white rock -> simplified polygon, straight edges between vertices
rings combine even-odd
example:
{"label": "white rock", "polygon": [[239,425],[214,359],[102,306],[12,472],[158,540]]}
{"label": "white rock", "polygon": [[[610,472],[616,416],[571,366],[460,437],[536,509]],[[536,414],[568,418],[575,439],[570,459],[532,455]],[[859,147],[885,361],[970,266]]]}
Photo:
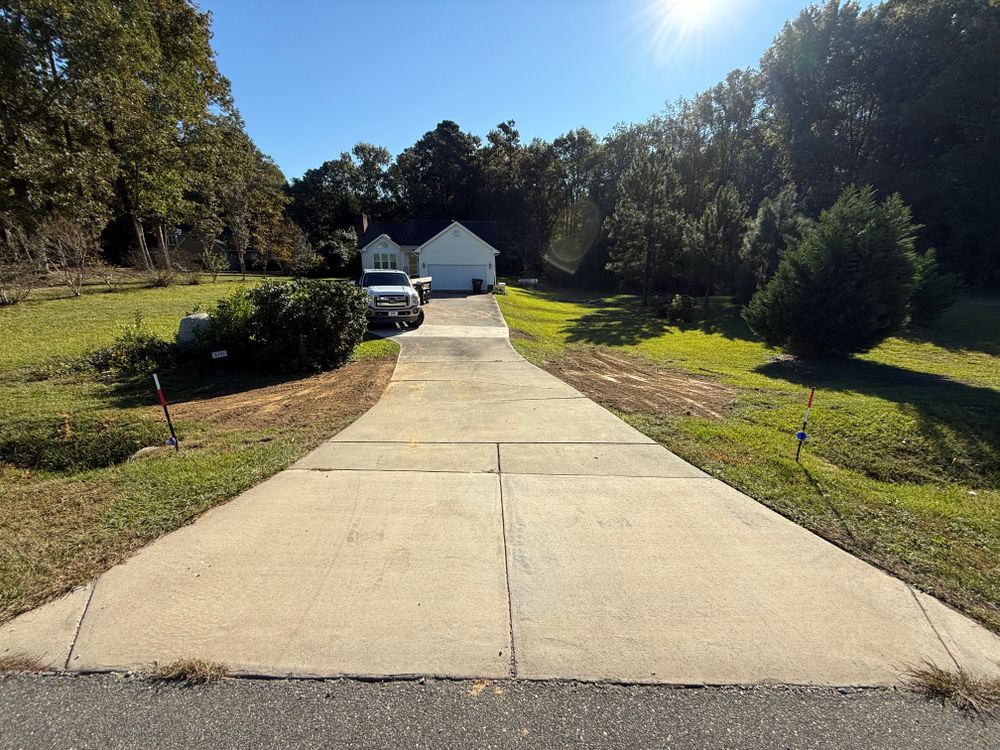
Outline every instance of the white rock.
{"label": "white rock", "polygon": [[200,312],[189,315],[181,319],[176,339],[178,344],[189,344],[194,342],[198,331],[206,327],[210,320],[209,314],[205,312]]}

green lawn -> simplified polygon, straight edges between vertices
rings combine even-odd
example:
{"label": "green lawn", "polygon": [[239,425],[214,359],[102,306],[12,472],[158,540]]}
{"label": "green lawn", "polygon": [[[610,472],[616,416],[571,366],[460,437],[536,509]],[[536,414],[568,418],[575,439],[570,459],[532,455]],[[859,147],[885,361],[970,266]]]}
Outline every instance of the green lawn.
{"label": "green lawn", "polygon": [[[964,610],[1000,631],[1000,296],[981,295],[964,297],[934,328],[909,331],[861,357],[843,362],[800,363],[764,346],[747,329],[734,306],[719,297],[693,324],[673,325],[642,312],[633,296],[509,288],[509,295],[498,298],[510,328],[521,333],[513,343],[526,358],[543,366],[572,347],[605,347],[675,369],[711,376],[737,388],[734,410],[722,420],[635,413],[622,415],[625,420],[693,463],[808,528]],[[802,463],[794,462],[796,440],[810,386],[818,390]]]}
{"label": "green lawn", "polygon": [[[392,341],[377,339],[361,343],[351,366],[310,379],[222,372],[214,374],[164,373],[163,379],[182,441],[181,452],[164,451],[144,460],[82,470],[46,470],[0,461],[0,622],[91,578],[153,538],[175,528],[287,466],[323,439],[348,425],[378,396],[399,346]],[[64,447],[86,439],[102,449],[118,440],[116,426],[131,426],[158,444],[167,436],[151,382],[113,382],[65,365],[96,347],[107,345],[139,313],[148,329],[172,339],[180,317],[196,308],[204,310],[236,287],[240,280],[221,276],[218,283],[106,291],[95,285],[81,298],[61,297],[49,291],[0,312],[0,453],[5,440],[48,441]],[[251,404],[258,397],[285,397],[287,406],[272,419],[260,416]],[[306,402],[295,395],[297,386],[323,394],[323,400]],[[205,404],[218,404],[217,412],[193,407]]]}

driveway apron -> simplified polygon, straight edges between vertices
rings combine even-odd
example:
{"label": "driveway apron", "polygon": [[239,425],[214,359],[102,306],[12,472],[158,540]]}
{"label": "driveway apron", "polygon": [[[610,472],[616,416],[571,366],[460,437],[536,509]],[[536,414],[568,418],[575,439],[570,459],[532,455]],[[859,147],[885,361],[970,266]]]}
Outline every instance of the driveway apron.
{"label": "driveway apron", "polygon": [[482,295],[434,299],[419,330],[387,331],[402,347],[396,370],[382,399],[368,413],[290,468],[141,551],[91,584],[0,627],[0,653],[29,653],[58,670],[119,670],[196,657],[223,663],[237,673],[265,675],[511,677],[687,684],[787,683],[841,685],[895,685],[907,668],[926,662],[996,674],[1000,671],[1000,639],[944,605],[846,553],[683,461],[558,379],[524,361],[512,347],[495,299]]}

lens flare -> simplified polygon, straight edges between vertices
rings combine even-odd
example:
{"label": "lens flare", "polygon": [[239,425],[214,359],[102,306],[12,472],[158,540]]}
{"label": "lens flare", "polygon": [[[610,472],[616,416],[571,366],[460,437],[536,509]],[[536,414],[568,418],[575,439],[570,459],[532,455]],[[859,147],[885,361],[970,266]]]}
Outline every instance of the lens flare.
{"label": "lens flare", "polygon": [[730,0],[660,0],[667,22],[671,25],[687,31],[701,29],[722,17],[732,4]]}
{"label": "lens flare", "polygon": [[734,22],[740,8],[747,0],[650,0],[642,12],[644,26],[652,31],[651,43],[654,60],[659,64],[668,64],[682,53],[689,53],[694,48],[705,47],[708,35],[719,27]]}

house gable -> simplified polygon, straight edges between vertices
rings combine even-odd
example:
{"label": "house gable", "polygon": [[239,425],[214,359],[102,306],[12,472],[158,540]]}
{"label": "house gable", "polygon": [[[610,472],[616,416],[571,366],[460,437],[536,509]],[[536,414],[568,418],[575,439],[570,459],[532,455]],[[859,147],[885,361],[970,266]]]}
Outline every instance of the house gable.
{"label": "house gable", "polygon": [[[419,247],[455,224],[456,220],[414,220],[402,222],[372,222],[358,239],[358,248],[362,250],[384,234],[402,248]],[[497,245],[497,223],[493,221],[473,221],[463,222],[459,220],[459,224],[495,249]]]}
{"label": "house gable", "polygon": [[[380,249],[384,249],[388,251],[394,250],[397,251],[402,247],[397,243],[386,233],[383,233],[370,240],[367,244],[359,246],[359,252],[364,253],[376,246]],[[386,243],[384,245],[380,243]]]}
{"label": "house gable", "polygon": [[457,228],[463,238],[471,239],[475,243],[487,249],[492,252],[495,257],[500,252],[491,244],[483,239],[476,233],[458,221],[453,221],[445,228],[423,243],[417,248],[416,253],[421,254],[426,248],[430,247],[440,239],[447,236],[454,236],[454,232]]}

